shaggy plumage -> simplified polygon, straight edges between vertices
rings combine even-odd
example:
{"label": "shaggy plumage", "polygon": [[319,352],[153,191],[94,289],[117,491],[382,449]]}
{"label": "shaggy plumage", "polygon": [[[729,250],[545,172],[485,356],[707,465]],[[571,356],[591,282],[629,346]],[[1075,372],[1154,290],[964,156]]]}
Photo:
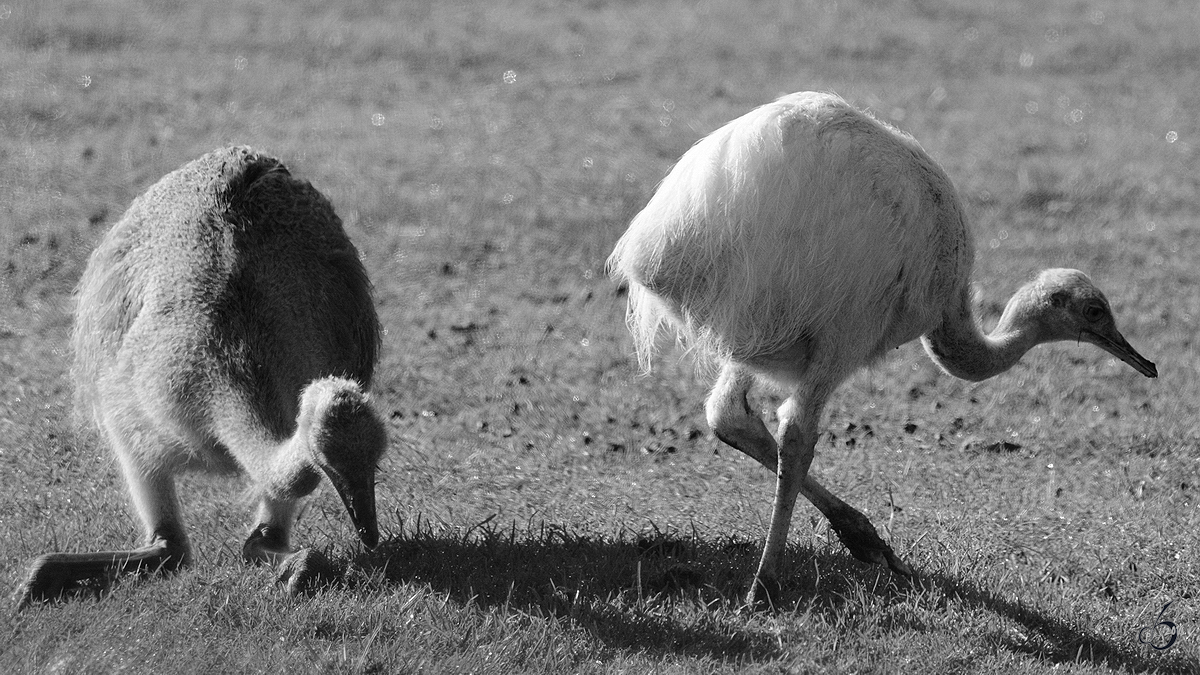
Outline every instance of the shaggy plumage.
{"label": "shaggy plumage", "polygon": [[[330,203],[308,183],[294,178],[278,160],[239,146],[210,153],[165,176],[137,199],[96,248],[79,284],[73,345],[78,409],[92,419],[120,461],[134,504],[146,528],[146,546],[135,550],[88,554],[48,554],[35,561],[20,602],[57,595],[66,584],[137,570],[176,569],[192,557],[174,488],[174,475],[188,468],[244,470],[260,492],[259,520],[244,549],[248,561],[278,563],[292,553],[288,540],[299,498],[311,493],[325,474],[342,497],[363,542],[372,547],[378,539],[374,501],[374,469],[387,444],[384,428],[365,397],[379,351],[380,331],[367,276]],[[306,571],[291,579],[294,589],[313,581]],[[318,569],[320,561],[305,558],[294,569]]]}
{"label": "shaggy plumage", "polygon": [[[713,132],[685,154],[623,236],[612,254],[611,268],[630,283],[630,323],[643,364],[648,363],[657,334],[668,322],[679,326],[681,335],[704,356],[718,360],[751,361],[783,351],[815,336],[827,336],[849,351],[841,361],[863,361],[916,337],[939,316],[943,304],[967,287],[973,248],[952,185],[912,139],[851,108],[834,96],[803,92],[761,107]],[[843,335],[870,335],[874,340],[844,340]]]}
{"label": "shaggy plumage", "polygon": [[[1047,269],[1013,296],[996,330],[985,336],[971,310],[969,290],[974,247],[957,193],[948,177],[911,137],[859,111],[835,95],[807,92],[784,97],[730,122],[697,143],[679,161],[618,242],[608,262],[612,276],[629,287],[628,321],[641,362],[648,368],[660,334],[668,331],[721,372],[707,405],[709,424],[720,438],[780,473],[772,524],[751,596],[772,589],[796,494],[804,494],[823,511],[855,556],[908,571],[865,518],[808,477],[821,411],[829,395],[849,375],[902,344],[921,336],[931,357],[949,373],[969,379],[984,379],[1010,368],[1032,345],[1055,340],[1078,339],[1094,343],[1153,378],[1155,366],[1138,354],[1117,331],[1106,299],[1082,272]],[[773,438],[746,404],[745,394],[755,380],[764,380],[789,394],[780,411],[779,438]]]}

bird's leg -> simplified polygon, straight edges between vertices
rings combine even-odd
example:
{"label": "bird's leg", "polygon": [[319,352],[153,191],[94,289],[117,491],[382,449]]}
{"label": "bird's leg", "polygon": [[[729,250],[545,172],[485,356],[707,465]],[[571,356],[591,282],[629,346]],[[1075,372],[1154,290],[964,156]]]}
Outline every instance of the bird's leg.
{"label": "bird's leg", "polygon": [[788,398],[779,409],[777,481],[771,519],[760,563],[747,596],[747,605],[773,604],[778,596],[779,589],[778,572],[785,548],[796,499],[802,488],[813,458],[819,418],[824,398],[809,393],[803,396],[797,394]]}
{"label": "bird's leg", "polygon": [[856,559],[865,562],[888,566],[892,571],[908,576],[913,574],[912,569],[897,556],[890,547],[879,535],[876,529],[866,516],[830,492],[810,476],[806,476],[805,482],[800,492],[824,514],[841,541]]}
{"label": "bird's leg", "polygon": [[181,519],[172,475],[166,472],[145,473],[126,459],[127,455],[119,453],[133,502],[146,527],[146,545],[136,549],[82,553],[51,553],[40,556],[32,562],[26,580],[17,590],[17,610],[37,601],[57,598],[72,585],[92,581],[106,583],[121,575],[140,572],[173,572],[191,563],[190,549]]}
{"label": "bird's leg", "polygon": [[319,551],[309,548],[294,550],[289,543],[291,529],[296,519],[299,501],[295,499],[275,499],[265,495],[260,502],[256,524],[243,547],[243,558],[250,564],[267,564],[275,568],[278,582],[287,585],[289,593],[294,595],[310,591],[337,579],[339,575],[333,564]]}
{"label": "bird's leg", "polygon": [[[750,409],[746,397],[753,382],[752,374],[731,364],[725,367],[707,402],[707,416],[710,426],[719,439],[757,461],[775,474],[778,464],[778,446],[760,417]],[[875,528],[866,516],[827,490],[810,474],[806,474],[799,492],[820,510],[851,554],[859,560],[887,565],[891,570],[911,576],[912,571],[879,536]]]}
{"label": "bird's leg", "polygon": [[314,548],[302,548],[286,558],[276,567],[277,583],[286,584],[289,594],[296,595],[310,593],[321,587],[327,586],[343,577],[343,573],[324,554]]}
{"label": "bird's leg", "polygon": [[747,400],[747,395],[754,381],[754,375],[750,372],[731,363],[725,365],[706,403],[706,415],[709,426],[720,440],[759,462],[775,473],[778,450],[776,441],[771,435],[761,419],[750,407]]}
{"label": "bird's leg", "polygon": [[298,499],[276,499],[263,495],[258,510],[256,524],[243,546],[243,559],[250,564],[264,564],[276,566],[295,551],[290,546],[290,533],[295,520],[298,507]]}
{"label": "bird's leg", "polygon": [[177,562],[182,556],[178,546],[159,535],[150,544],[135,549],[81,553],[49,553],[38,557],[31,563],[26,579],[17,591],[17,610],[22,609],[35,602],[58,598],[73,585],[91,581],[106,583],[112,578],[138,572],[168,572],[177,570],[180,566]]}

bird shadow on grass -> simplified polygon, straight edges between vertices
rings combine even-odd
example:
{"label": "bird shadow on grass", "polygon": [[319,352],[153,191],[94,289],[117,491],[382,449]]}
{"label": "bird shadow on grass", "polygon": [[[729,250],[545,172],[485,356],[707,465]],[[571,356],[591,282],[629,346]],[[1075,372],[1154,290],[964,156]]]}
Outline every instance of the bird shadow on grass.
{"label": "bird shadow on grass", "polygon": [[[515,526],[507,531],[482,526],[463,532],[440,531],[419,522],[399,535],[388,537],[379,547],[350,561],[367,579],[381,577],[385,583],[426,584],[433,590],[463,604],[472,603],[486,610],[511,610],[568,621],[588,631],[609,647],[653,653],[685,654],[723,659],[766,660],[780,655],[775,636],[743,630],[724,620],[737,605],[737,582],[723,577],[742,572],[743,555],[723,555],[718,544],[696,546],[691,541],[664,537],[603,537],[579,534],[561,526],[547,524],[519,530]],[[696,607],[686,621],[673,618],[668,605],[683,600]],[[729,568],[728,575],[709,569],[713,563]]]}
{"label": "bird shadow on grass", "polygon": [[[455,531],[416,522],[352,561],[364,579],[423,584],[450,599],[491,610],[516,611],[561,619],[588,630],[608,647],[657,654],[681,655],[747,662],[769,661],[786,656],[786,648],[764,624],[748,620],[740,602],[760,552],[760,542],[734,539],[713,541],[662,533],[608,537],[581,534],[559,524],[495,529],[488,524]],[[812,614],[837,631],[850,599],[869,593],[882,607],[911,603],[936,608],[946,602],[997,616],[1024,629],[982,638],[988,642],[1047,664],[1080,663],[1128,672],[1200,673],[1200,665],[1183,653],[1145,654],[1133,635],[1126,645],[1098,635],[1079,622],[1067,622],[962,580],[937,573],[907,579],[856,561],[837,547],[789,548],[780,611]],[[905,612],[888,612],[881,620],[897,631],[934,632],[918,620],[895,619]]]}
{"label": "bird shadow on grass", "polygon": [[1141,644],[1139,634],[1131,633],[1126,641],[1116,642],[1097,634],[1084,625],[1088,617],[1081,617],[1073,622],[1050,616],[1018,601],[1002,597],[994,592],[940,573],[918,576],[912,584],[926,591],[933,590],[966,608],[988,611],[1022,627],[1025,631],[993,636],[992,640],[1001,647],[1017,653],[1026,654],[1049,664],[1084,663],[1125,672],[1141,672],[1191,674],[1200,673],[1200,661],[1178,650],[1150,654],[1151,648]]}

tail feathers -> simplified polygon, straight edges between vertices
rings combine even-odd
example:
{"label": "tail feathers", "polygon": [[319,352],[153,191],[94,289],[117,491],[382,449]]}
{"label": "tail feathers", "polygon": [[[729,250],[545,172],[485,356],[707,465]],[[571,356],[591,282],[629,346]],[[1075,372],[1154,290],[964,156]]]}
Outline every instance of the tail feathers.
{"label": "tail feathers", "polygon": [[659,334],[668,323],[671,312],[660,299],[639,284],[631,283],[629,287],[629,295],[626,322],[634,340],[634,344],[639,364],[645,373],[650,371],[653,357],[657,349]]}
{"label": "tail feathers", "polygon": [[643,372],[649,373],[652,369],[653,360],[665,338],[669,336],[674,338],[675,344],[694,360],[696,366],[703,372],[713,370],[717,365],[734,357],[723,341],[701,322],[686,317],[672,304],[640,284],[630,283],[628,293],[627,326],[633,338],[636,356]]}
{"label": "tail feathers", "polygon": [[655,270],[640,269],[648,264],[655,267],[661,262],[661,256],[652,254],[655,247],[634,236],[639,231],[631,228],[632,233],[627,233],[617,244],[607,262],[608,273],[615,282],[626,287],[628,292],[626,323],[634,341],[635,352],[641,369],[647,373],[651,371],[653,358],[658,349],[661,334],[673,328],[678,342],[689,343],[685,322],[677,309],[649,288],[644,275],[655,276]]}

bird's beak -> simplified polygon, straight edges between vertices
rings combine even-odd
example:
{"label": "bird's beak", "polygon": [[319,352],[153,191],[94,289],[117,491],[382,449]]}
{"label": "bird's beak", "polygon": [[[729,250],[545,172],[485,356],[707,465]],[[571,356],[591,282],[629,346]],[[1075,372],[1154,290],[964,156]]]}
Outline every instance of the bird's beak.
{"label": "bird's beak", "polygon": [[1086,339],[1129,365],[1146,377],[1154,378],[1158,376],[1156,365],[1136,351],[1115,328],[1108,335],[1090,331],[1084,331],[1082,336]]}
{"label": "bird's beak", "polygon": [[325,468],[325,472],[343,502],[358,536],[365,546],[372,549],[378,544],[379,536],[375,498],[374,471],[362,476],[360,480],[351,481],[331,468]]}

